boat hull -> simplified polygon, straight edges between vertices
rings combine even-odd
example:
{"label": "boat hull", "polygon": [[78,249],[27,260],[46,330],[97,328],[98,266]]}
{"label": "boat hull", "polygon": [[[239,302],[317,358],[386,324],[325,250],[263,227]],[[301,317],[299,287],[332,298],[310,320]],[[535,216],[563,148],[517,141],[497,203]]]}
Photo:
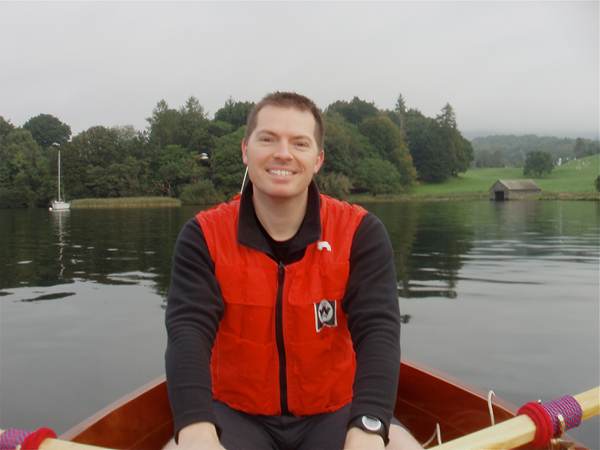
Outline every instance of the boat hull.
{"label": "boat hull", "polygon": [[70,210],[70,204],[69,202],[59,201],[52,201],[51,204],[50,210],[53,211],[63,211]]}
{"label": "boat hull", "polygon": [[[394,414],[397,419],[421,442],[429,440],[436,430],[436,423],[440,426],[442,442],[446,442],[487,427],[491,424],[486,396],[452,379],[448,376],[412,363],[403,362],[401,368],[401,376]],[[160,450],[173,436],[173,424],[164,376],[117,401],[62,435],[61,439],[87,444],[111,448],[134,450]],[[516,408],[500,400],[494,399],[493,409],[496,422],[502,422],[515,416]],[[583,445],[576,448],[584,450]]]}

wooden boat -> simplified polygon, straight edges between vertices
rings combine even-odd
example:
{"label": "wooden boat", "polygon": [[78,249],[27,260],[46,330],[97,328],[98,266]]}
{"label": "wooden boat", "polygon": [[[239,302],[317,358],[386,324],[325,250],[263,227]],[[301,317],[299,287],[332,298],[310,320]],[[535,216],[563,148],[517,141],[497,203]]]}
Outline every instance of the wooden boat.
{"label": "wooden boat", "polygon": [[[482,429],[491,425],[487,397],[446,376],[412,363],[403,362],[401,369],[401,381],[394,414],[413,434],[421,443],[429,440],[439,424],[441,437],[444,442]],[[65,440],[111,448],[134,450],[159,450],[172,438],[173,426],[164,377],[152,382],[117,401],[83,422],[64,433],[60,438]],[[493,409],[496,422],[502,422],[515,416],[516,408],[504,402],[494,400]],[[584,450],[583,445],[575,448]]]}

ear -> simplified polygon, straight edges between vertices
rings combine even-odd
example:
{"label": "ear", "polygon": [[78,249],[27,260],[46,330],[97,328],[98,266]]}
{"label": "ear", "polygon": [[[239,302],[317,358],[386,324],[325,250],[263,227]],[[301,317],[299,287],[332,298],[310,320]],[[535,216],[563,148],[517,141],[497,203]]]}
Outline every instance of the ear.
{"label": "ear", "polygon": [[314,170],[315,175],[317,173],[318,173],[324,162],[325,157],[324,154],[324,150],[320,150],[318,156],[317,155],[317,160]]}
{"label": "ear", "polygon": [[241,142],[241,146],[242,158],[244,164],[247,165],[248,165],[247,151],[247,142],[244,138]]}

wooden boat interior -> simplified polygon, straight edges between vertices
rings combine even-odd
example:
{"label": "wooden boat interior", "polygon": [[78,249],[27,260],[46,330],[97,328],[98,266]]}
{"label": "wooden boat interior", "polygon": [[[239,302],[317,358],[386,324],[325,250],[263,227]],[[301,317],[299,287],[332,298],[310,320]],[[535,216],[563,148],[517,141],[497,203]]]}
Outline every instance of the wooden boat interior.
{"label": "wooden boat interior", "polygon": [[[415,364],[403,361],[401,368],[401,381],[395,408],[395,417],[410,430],[419,442],[423,443],[431,438],[439,424],[442,441],[445,442],[489,426],[490,418],[486,396],[461,384],[447,376]],[[108,406],[101,411],[64,433],[60,438],[80,443],[127,450],[160,450],[173,435],[173,424],[164,377],[160,377]],[[493,403],[494,416],[497,423],[514,417],[515,408],[501,401],[495,399]],[[436,438],[432,445],[438,444]]]}

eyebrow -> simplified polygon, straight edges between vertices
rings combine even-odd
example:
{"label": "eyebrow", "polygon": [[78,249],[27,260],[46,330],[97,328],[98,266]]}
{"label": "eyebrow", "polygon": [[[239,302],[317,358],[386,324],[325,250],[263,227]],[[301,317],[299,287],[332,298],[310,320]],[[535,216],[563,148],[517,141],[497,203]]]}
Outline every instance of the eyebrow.
{"label": "eyebrow", "polygon": [[[316,141],[314,138],[309,135],[300,134],[298,135],[292,136],[292,139],[296,139],[294,140],[300,139],[315,140],[316,143]],[[264,130],[258,130],[257,133],[258,135],[263,134],[267,134],[271,136],[278,136],[278,134],[274,132],[267,129],[262,129]]]}

